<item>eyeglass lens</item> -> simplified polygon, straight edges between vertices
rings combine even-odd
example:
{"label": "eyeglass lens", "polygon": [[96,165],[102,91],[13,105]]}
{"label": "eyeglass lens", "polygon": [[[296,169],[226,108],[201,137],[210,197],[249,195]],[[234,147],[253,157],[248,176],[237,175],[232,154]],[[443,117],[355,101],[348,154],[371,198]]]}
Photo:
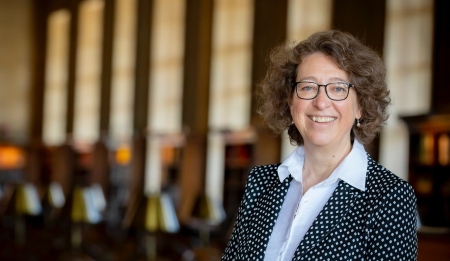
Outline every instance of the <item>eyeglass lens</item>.
{"label": "eyeglass lens", "polygon": [[320,87],[318,86],[324,86],[326,89],[326,93],[329,98],[333,100],[343,100],[347,98],[349,91],[349,86],[345,83],[330,83],[326,85],[319,85],[315,83],[309,82],[298,82],[297,85],[297,94],[299,98],[306,99],[314,99],[318,95]]}

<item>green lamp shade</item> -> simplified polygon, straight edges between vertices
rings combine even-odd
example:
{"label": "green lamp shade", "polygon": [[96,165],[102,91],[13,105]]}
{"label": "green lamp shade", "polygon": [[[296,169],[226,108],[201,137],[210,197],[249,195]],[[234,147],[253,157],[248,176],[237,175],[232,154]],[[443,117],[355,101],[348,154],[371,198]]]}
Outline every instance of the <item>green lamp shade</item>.
{"label": "green lamp shade", "polygon": [[38,215],[41,213],[42,209],[36,187],[30,183],[22,184],[17,185],[15,206],[17,214],[34,215]]}
{"label": "green lamp shade", "polygon": [[203,194],[203,195],[198,196],[197,200],[196,200],[192,214],[192,217],[197,218],[206,222],[212,225],[216,225],[220,223],[225,219],[226,215],[222,205],[219,201],[213,199],[207,195]]}
{"label": "green lamp shade", "polygon": [[89,186],[85,188],[75,187],[73,194],[73,202],[71,215],[72,221],[77,222],[84,223],[95,224],[101,221],[101,217],[100,210],[96,206],[93,194]]}
{"label": "green lamp shade", "polygon": [[128,204],[127,210],[122,224],[124,228],[134,227],[140,229],[144,229],[149,232],[154,232],[158,231],[172,233],[179,231],[179,225],[174,206],[170,197],[167,193],[155,194],[148,196],[145,195],[141,192],[132,192],[131,199]]}

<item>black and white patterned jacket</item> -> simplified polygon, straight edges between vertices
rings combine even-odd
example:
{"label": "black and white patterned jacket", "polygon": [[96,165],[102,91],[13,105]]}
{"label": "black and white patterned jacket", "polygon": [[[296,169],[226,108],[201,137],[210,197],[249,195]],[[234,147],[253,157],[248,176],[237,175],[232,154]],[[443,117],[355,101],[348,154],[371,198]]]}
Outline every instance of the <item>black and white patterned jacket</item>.
{"label": "black and white patterned jacket", "polygon": [[[341,180],[332,195],[307,232],[296,250],[293,260],[417,260],[416,207],[416,199],[413,190],[410,185],[373,160],[368,155],[368,165],[366,183],[366,191],[359,190]],[[254,167],[250,172],[234,229],[230,240],[223,255],[222,260],[264,260],[264,255],[271,234],[290,184],[292,177],[287,177],[283,182],[279,181],[277,170],[278,164]]]}

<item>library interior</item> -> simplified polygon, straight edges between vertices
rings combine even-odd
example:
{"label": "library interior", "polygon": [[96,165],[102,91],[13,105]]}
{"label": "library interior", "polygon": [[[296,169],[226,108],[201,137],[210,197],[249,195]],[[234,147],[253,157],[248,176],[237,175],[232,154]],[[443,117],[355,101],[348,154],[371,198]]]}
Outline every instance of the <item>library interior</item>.
{"label": "library interior", "polygon": [[261,104],[254,94],[266,73],[269,50],[286,41],[299,42],[315,32],[333,29],[349,32],[380,54],[386,66],[388,86],[392,100],[389,119],[381,134],[364,147],[372,158],[409,183],[416,193],[418,216],[418,261],[450,260],[450,90],[447,76],[450,57],[450,1],[443,0],[155,0],[0,0],[0,260],[181,260],[185,261],[220,260],[233,228],[249,172],[254,166],[282,162],[294,149],[286,133],[275,135],[257,112]]}

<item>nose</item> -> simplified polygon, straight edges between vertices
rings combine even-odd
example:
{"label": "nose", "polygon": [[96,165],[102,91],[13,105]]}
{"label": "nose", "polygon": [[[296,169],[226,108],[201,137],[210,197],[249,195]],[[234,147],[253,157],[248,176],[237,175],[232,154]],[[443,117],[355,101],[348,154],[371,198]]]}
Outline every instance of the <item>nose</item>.
{"label": "nose", "polygon": [[[331,102],[331,101],[328,97],[325,90],[325,86],[321,86],[319,87],[319,92],[315,99],[313,101],[313,105],[316,107],[321,109],[330,106]],[[324,87],[322,88],[320,88],[320,87]]]}

